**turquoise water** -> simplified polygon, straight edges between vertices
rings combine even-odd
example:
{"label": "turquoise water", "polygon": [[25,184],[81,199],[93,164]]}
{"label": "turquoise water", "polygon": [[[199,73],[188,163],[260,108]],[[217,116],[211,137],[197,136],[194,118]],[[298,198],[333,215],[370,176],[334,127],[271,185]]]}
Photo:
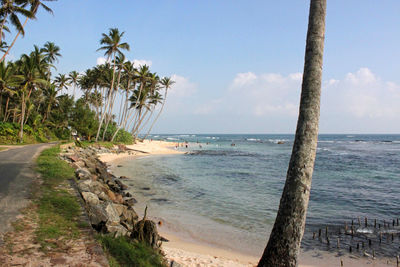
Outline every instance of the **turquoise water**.
{"label": "turquoise water", "polygon": [[[178,149],[190,153],[181,155],[153,156],[119,162],[123,167],[113,169],[117,175],[124,175],[133,179],[128,182],[140,203],[139,208],[149,205],[149,214],[163,219],[168,229],[182,234],[185,238],[192,239],[221,247],[259,256],[264,248],[275,217],[284,183],[294,137],[293,135],[156,135],[151,138],[177,142],[189,141],[188,148],[182,147]],[[319,140],[303,246],[307,248],[316,245],[310,236],[318,229],[327,225],[331,228],[356,218],[384,219],[388,221],[399,217],[400,203],[398,199],[400,184],[400,135],[320,135]]]}

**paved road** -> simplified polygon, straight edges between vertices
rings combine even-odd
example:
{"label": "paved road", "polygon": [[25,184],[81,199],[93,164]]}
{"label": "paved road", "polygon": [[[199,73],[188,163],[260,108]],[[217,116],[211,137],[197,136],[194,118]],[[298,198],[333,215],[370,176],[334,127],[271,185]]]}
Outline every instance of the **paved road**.
{"label": "paved road", "polygon": [[30,185],[37,176],[34,170],[35,159],[42,150],[52,145],[50,144],[37,144],[35,145],[28,145],[11,149],[4,151],[0,151],[0,244],[2,234],[11,229],[11,222],[15,220],[19,213],[19,209],[26,207],[29,202]]}

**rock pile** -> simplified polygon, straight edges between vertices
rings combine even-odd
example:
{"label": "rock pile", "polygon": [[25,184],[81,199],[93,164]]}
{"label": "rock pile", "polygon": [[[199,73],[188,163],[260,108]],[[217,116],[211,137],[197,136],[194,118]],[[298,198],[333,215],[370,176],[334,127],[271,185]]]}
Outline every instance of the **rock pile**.
{"label": "rock pile", "polygon": [[154,222],[146,219],[146,215],[141,221],[138,221],[138,216],[133,207],[136,201],[129,192],[125,191],[129,188],[119,179],[124,179],[124,177],[117,178],[107,171],[107,166],[97,158],[97,154],[104,153],[119,153],[126,150],[121,147],[116,150],[112,150],[102,147],[95,147],[81,148],[70,145],[64,147],[60,157],[69,163],[75,170],[77,187],[85,203],[86,209],[92,226],[96,231],[104,233],[110,233],[116,236],[128,236],[134,239],[145,242],[156,250],[162,245]]}

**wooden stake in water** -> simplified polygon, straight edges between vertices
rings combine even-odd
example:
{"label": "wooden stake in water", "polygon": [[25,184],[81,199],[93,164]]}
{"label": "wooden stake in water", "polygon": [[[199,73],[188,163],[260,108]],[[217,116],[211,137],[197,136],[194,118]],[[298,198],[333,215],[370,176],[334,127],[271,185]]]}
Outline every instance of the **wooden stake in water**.
{"label": "wooden stake in water", "polygon": [[349,246],[349,253],[352,253],[352,246]]}
{"label": "wooden stake in water", "polygon": [[368,227],[368,220],[366,216],[365,219],[365,227]]}
{"label": "wooden stake in water", "polygon": [[357,250],[359,250],[359,243],[357,243],[357,247],[356,245]]}
{"label": "wooden stake in water", "polygon": [[370,247],[372,244],[372,240],[370,239],[368,241]]}
{"label": "wooden stake in water", "polygon": [[375,218],[374,220],[374,228],[376,228],[377,224],[377,222]]}
{"label": "wooden stake in water", "polygon": [[349,231],[348,230],[347,222],[345,222],[345,232]]}
{"label": "wooden stake in water", "polygon": [[381,245],[382,241],[382,233],[380,233],[379,238],[379,242]]}
{"label": "wooden stake in water", "polygon": [[316,234],[317,233],[313,232],[313,239],[315,239]]}
{"label": "wooden stake in water", "polygon": [[337,242],[337,248],[340,249],[340,239],[338,237]]}
{"label": "wooden stake in water", "polygon": [[345,266],[343,264],[343,260],[340,260],[341,264],[341,267]]}
{"label": "wooden stake in water", "polygon": [[322,231],[320,228],[319,231],[318,236],[321,237],[321,233]]}
{"label": "wooden stake in water", "polygon": [[372,250],[372,257],[375,258],[375,250]]}
{"label": "wooden stake in water", "polygon": [[328,227],[326,225],[326,237],[328,237]]}
{"label": "wooden stake in water", "polygon": [[361,222],[359,216],[358,218],[358,222],[359,226],[361,226]]}
{"label": "wooden stake in water", "polygon": [[393,227],[395,226],[395,222],[394,218],[392,223]]}
{"label": "wooden stake in water", "polygon": [[397,267],[399,267],[399,256],[396,256]]}

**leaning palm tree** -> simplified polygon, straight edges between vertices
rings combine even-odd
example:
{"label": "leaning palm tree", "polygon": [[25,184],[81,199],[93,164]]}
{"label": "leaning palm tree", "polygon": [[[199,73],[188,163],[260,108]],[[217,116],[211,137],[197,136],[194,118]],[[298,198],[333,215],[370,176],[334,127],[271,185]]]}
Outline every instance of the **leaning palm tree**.
{"label": "leaning palm tree", "polygon": [[163,77],[165,78],[161,79],[161,85],[165,88],[165,92],[164,99],[162,103],[161,109],[160,110],[153,122],[148,131],[144,139],[146,139],[150,133],[154,125],[158,119],[162,112],[166,101],[168,91],[175,82],[176,81],[171,80],[171,78],[169,77]]}
{"label": "leaning palm tree", "polygon": [[109,61],[113,57],[113,73],[112,77],[111,86],[107,98],[107,102],[105,103],[106,107],[101,117],[98,130],[96,136],[96,141],[98,141],[99,136],[102,125],[106,114],[108,110],[111,106],[111,95],[113,91],[114,87],[116,63],[116,54],[122,54],[121,50],[125,50],[129,51],[130,47],[129,44],[121,42],[122,36],[124,35],[124,31],[120,33],[117,28],[111,28],[108,35],[103,33],[100,41],[101,47],[96,51],[104,50],[106,55]]}
{"label": "leaning palm tree", "polygon": [[0,60],[0,62],[2,62],[8,54],[11,49],[14,45],[19,35],[24,33],[24,28],[30,18],[35,18],[35,16],[39,8],[40,7],[41,7],[48,12],[52,14],[53,14],[52,10],[42,2],[45,1],[58,1],[56,0],[15,0],[16,3],[20,4],[25,8],[29,3],[30,7],[30,11],[32,15],[31,17],[26,16],[25,22],[19,30],[13,41],[4,54]]}
{"label": "leaning palm tree", "polygon": [[74,85],[73,90],[73,99],[75,99],[75,95],[76,85],[78,81],[79,75],[80,74],[76,71],[71,71],[69,74],[69,78],[72,84]]}
{"label": "leaning palm tree", "polygon": [[34,13],[29,10],[25,9],[23,5],[27,3],[29,1],[27,0],[23,1],[7,0],[2,0],[0,3],[1,4],[0,13],[0,17],[2,18],[0,24],[0,43],[2,42],[3,34],[3,30],[5,29],[8,18],[10,19],[11,24],[15,27],[18,32],[19,30],[23,36],[25,34],[24,29],[19,19],[18,15],[22,15],[28,18],[34,18]]}
{"label": "leaning palm tree", "polygon": [[320,107],[321,84],[322,74],[324,41],[326,8],[326,0],[311,0],[310,5],[309,21],[305,53],[305,60],[298,121],[292,153],[287,173],[286,181],[281,198],[278,212],[268,243],[260,260],[258,266],[294,267],[298,264],[297,259],[300,249],[301,240],[304,232],[306,216],[311,186],[312,177],[317,145]]}

